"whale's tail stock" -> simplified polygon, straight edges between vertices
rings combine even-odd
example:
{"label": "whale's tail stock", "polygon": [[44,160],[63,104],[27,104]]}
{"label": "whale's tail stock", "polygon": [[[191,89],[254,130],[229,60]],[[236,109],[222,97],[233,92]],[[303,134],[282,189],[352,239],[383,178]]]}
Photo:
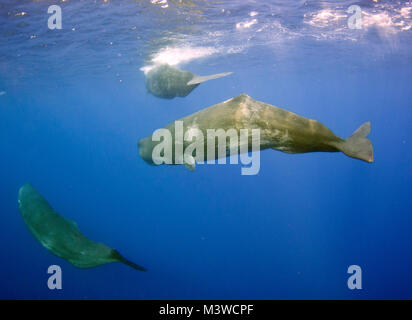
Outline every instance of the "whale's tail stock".
{"label": "whale's tail stock", "polygon": [[144,268],[130,261],[125,258],[116,250],[112,250],[112,252],[111,257],[115,260],[124,264],[134,269],[140,271],[144,272],[148,271]]}
{"label": "whale's tail stock", "polygon": [[353,158],[362,160],[370,163],[373,162],[373,148],[372,144],[370,140],[366,138],[370,132],[370,122],[366,122],[359,127],[356,131],[341,144],[339,145],[339,149],[348,156]]}

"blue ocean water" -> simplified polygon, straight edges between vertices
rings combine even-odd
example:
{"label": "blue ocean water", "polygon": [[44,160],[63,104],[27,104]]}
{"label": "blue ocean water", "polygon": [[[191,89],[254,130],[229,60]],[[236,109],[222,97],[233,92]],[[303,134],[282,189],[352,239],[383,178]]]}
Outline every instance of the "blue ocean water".
{"label": "blue ocean water", "polygon": [[[0,220],[0,299],[411,299],[412,295],[411,143],[412,4],[405,1],[253,1],[249,0],[219,1],[99,1],[4,1],[0,5]],[[199,165],[193,173],[182,166],[149,166],[138,156],[137,141],[177,119],[233,97],[245,92],[253,98],[320,121],[340,136],[347,137],[364,122],[371,121],[375,161],[370,164],[350,158],[341,153],[287,154],[268,149],[262,152],[259,175],[241,176],[241,165]],[[17,190],[26,182],[32,183],[61,215],[75,221],[85,235],[119,250],[125,257],[147,268],[147,273],[138,272],[118,262],[90,269],[79,269],[44,249],[29,233],[18,211]],[[203,75],[231,71],[231,76],[202,84],[186,97],[164,100],[150,95],[145,88],[145,67],[163,62]],[[47,268],[55,263],[62,268],[62,290],[49,290]],[[62,8],[62,29],[49,30],[47,8],[56,3]],[[349,265],[359,265],[362,269],[362,290],[348,290]],[[362,29],[349,29],[347,10],[353,4],[362,9]]]}

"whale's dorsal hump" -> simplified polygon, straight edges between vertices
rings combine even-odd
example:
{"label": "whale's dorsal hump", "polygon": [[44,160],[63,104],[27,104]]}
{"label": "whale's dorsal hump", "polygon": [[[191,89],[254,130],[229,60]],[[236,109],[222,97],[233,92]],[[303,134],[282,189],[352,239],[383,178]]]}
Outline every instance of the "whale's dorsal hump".
{"label": "whale's dorsal hump", "polygon": [[244,93],[241,93],[241,94],[231,99],[234,102],[239,103],[244,102],[249,100],[253,100],[250,96]]}

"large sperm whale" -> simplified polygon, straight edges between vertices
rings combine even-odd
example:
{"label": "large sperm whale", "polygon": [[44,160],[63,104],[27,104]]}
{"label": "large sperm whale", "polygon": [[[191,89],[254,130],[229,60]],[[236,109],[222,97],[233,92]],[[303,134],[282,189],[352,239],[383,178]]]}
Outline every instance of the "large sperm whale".
{"label": "large sperm whale", "polygon": [[206,76],[199,76],[187,71],[183,71],[175,67],[173,67],[167,64],[161,64],[151,69],[146,75],[146,87],[148,91],[155,96],[160,98],[169,99],[176,97],[185,97],[201,83],[210,80],[226,76],[231,74],[231,72],[217,74]]}
{"label": "large sperm whale", "polygon": [[[189,159],[176,157],[176,148],[180,148],[184,151],[194,144],[189,140],[176,141],[176,126],[180,122],[183,133],[179,136],[184,136],[195,129],[202,133],[204,150],[204,158],[200,161],[206,161],[208,144],[213,143],[212,148],[216,148],[214,154],[216,160],[219,156],[218,147],[215,143],[215,136],[212,140],[208,139],[208,130],[212,129],[235,130],[239,137],[241,129],[248,129],[248,142],[252,141],[251,131],[257,128],[260,133],[259,146],[261,150],[270,148],[287,153],[330,152],[342,152],[350,157],[368,162],[373,162],[373,148],[371,142],[366,137],[370,132],[370,122],[363,123],[349,138],[345,139],[338,137],[329,129],[318,121],[306,118],[286,110],[255,100],[244,93],[234,98],[207,108],[174,122],[165,127],[173,138],[170,159],[165,160],[165,164],[183,164],[193,171],[195,166],[194,157],[198,161],[197,155],[190,155]],[[160,142],[151,135],[138,141],[140,157],[150,164],[158,164],[153,157],[153,151]],[[225,153],[221,156],[225,157],[229,155],[230,148],[226,148]],[[250,142],[247,148],[244,152],[252,151]],[[239,142],[239,149],[241,154],[242,150]]]}
{"label": "large sperm whale", "polygon": [[18,200],[20,212],[26,225],[35,238],[47,249],[59,257],[63,258],[75,266],[81,268],[89,268],[113,262],[120,262],[140,271],[146,271],[144,268],[126,259],[116,250],[112,249],[104,244],[92,241],[84,236],[79,230],[75,222],[65,219],[53,210],[53,209],[36,189],[31,184],[26,184],[20,188]]}

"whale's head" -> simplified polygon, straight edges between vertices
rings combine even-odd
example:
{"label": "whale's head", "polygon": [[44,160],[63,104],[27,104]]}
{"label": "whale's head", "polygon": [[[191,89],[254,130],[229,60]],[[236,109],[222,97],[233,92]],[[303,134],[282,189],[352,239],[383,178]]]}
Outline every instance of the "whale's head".
{"label": "whale's head", "polygon": [[140,157],[146,162],[151,165],[155,165],[154,164],[152,156],[153,147],[153,143],[150,136],[139,140],[138,143],[138,148]]}

